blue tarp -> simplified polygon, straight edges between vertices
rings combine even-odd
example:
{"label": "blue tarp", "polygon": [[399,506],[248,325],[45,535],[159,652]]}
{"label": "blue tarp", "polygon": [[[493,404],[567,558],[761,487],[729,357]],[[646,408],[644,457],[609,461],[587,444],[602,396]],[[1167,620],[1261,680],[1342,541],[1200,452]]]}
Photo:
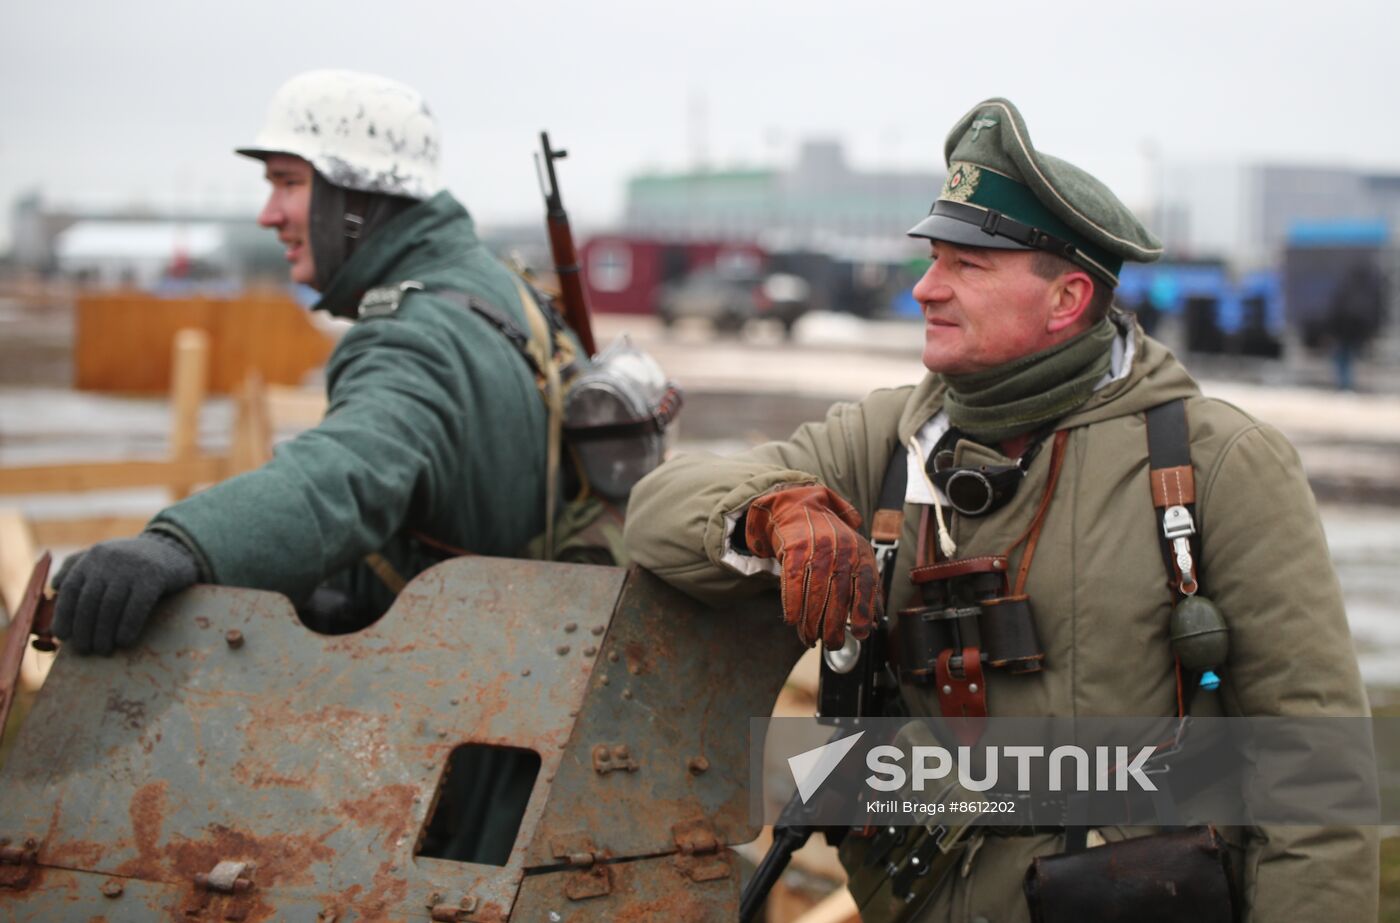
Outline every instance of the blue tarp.
{"label": "blue tarp", "polygon": [[1314,221],[1298,221],[1289,226],[1287,237],[1288,247],[1313,247],[1326,248],[1339,247],[1377,248],[1386,246],[1389,240],[1389,228],[1386,221],[1378,219],[1334,219]]}
{"label": "blue tarp", "polygon": [[1217,266],[1164,264],[1126,264],[1120,274],[1120,284],[1117,291],[1119,300],[1127,306],[1140,301],[1144,296],[1149,297],[1157,310],[1167,314],[1181,313],[1188,298],[1210,298],[1221,300],[1228,296],[1230,287],[1224,268]]}

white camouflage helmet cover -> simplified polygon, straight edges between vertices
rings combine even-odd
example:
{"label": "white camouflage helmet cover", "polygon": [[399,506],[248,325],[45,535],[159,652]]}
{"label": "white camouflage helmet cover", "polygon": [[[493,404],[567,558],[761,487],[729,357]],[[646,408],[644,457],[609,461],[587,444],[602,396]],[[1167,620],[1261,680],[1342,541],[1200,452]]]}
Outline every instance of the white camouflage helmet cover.
{"label": "white camouflage helmet cover", "polygon": [[407,85],[376,75],[343,70],[315,70],[295,76],[282,85],[274,95],[263,127],[252,146],[236,149],[239,154],[260,159],[272,154],[291,154],[307,160],[329,183],[346,189],[426,199],[441,191],[439,164],[440,139],[438,127],[421,94]]}

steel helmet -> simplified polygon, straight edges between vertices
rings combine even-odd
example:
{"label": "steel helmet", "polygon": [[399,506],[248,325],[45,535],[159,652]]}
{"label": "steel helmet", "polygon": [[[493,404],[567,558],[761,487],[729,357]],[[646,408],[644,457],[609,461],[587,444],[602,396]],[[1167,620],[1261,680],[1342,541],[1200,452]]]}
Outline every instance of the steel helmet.
{"label": "steel helmet", "polygon": [[237,153],[262,160],[270,154],[291,154],[307,160],[330,184],[347,189],[427,200],[442,188],[439,176],[440,130],[420,93],[404,84],[377,75],[341,70],[316,70],[297,75],[282,85],[273,96],[266,120],[252,147],[237,148]]}

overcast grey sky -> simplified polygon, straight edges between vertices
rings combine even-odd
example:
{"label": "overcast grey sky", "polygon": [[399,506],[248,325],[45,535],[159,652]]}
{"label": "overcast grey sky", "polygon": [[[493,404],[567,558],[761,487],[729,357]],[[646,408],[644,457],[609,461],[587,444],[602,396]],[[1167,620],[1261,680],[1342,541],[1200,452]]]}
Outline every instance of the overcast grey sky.
{"label": "overcast grey sky", "polygon": [[[1021,107],[1037,147],[1090,168],[1133,204],[1150,200],[1149,144],[1167,160],[1338,163],[1400,170],[1399,3],[1341,1],[1322,4],[1088,2],[781,2],[592,0],[574,3],[281,0],[204,3],[163,0],[6,0],[0,11],[0,247],[8,246],[10,202],[20,192],[36,187],[51,202],[99,206],[141,202],[256,210],[262,193],[259,168],[229,152],[254,137],[273,89],[300,69],[338,67],[376,71],[419,87],[441,118],[448,184],[485,224],[531,219],[541,213],[530,155],[541,127],[572,152],[561,177],[575,221],[597,227],[620,214],[625,177],[643,168],[686,168],[701,149],[713,165],[786,164],[804,136],[839,137],[856,166],[941,169],[943,136],[956,118],[983,97],[1004,94]],[[911,219],[928,206],[910,202]]]}

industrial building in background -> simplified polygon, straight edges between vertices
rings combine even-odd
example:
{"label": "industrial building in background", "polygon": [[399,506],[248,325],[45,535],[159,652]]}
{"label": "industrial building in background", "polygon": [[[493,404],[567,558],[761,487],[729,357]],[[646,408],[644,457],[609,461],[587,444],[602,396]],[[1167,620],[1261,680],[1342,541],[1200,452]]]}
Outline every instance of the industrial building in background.
{"label": "industrial building in background", "polygon": [[[1135,205],[1167,245],[1164,262],[1123,276],[1119,301],[1174,347],[1194,353],[1271,358],[1333,353],[1344,364],[1361,349],[1384,361],[1400,361],[1400,313],[1396,306],[1400,261],[1394,230],[1400,223],[1400,174],[1334,166],[1204,165],[1164,162],[1153,154],[1151,201]],[[624,209],[614,228],[584,235],[580,254],[591,300],[603,312],[677,315],[665,306],[706,280],[762,305],[765,280],[773,276],[801,278],[809,292],[802,311],[842,311],[862,316],[918,316],[909,292],[926,256],[904,233],[942,181],[941,171],[862,170],[849,165],[839,141],[807,140],[790,166],[638,173],[627,181]],[[242,285],[283,271],[280,250],[245,217],[206,213],[156,214],[149,210],[104,211],[49,207],[34,193],[12,205],[12,249],[2,262],[13,272],[107,287],[117,285],[152,290]],[[533,226],[483,228],[487,242],[529,266],[545,267],[543,235]],[[1338,308],[1342,279],[1364,277],[1374,307],[1361,310],[1361,284],[1350,285],[1346,310]],[[1350,318],[1337,335],[1327,317]]]}

